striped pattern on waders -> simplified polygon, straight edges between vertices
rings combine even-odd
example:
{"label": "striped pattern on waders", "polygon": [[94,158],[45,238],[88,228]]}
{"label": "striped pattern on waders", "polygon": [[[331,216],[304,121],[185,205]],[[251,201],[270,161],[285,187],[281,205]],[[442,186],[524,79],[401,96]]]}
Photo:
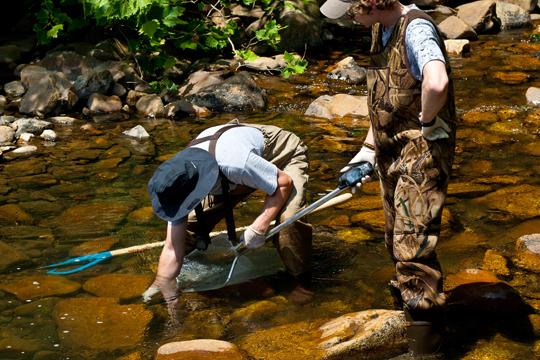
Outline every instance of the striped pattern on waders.
{"label": "striped pattern on waders", "polygon": [[[371,50],[372,64],[368,71],[368,104],[374,136],[385,218],[385,237],[386,247],[395,265],[395,275],[390,285],[398,289],[405,304],[413,309],[424,310],[445,305],[445,297],[442,291],[442,273],[435,251],[440,232],[441,217],[454,154],[456,121],[453,88],[450,80],[447,101],[438,114],[452,129],[449,139],[429,141],[422,136],[418,114],[421,110],[421,82],[415,79],[411,74],[404,42],[407,24],[414,18],[423,18],[432,22],[431,18],[420,10],[411,10],[398,21],[386,46],[381,45],[381,24],[373,25]],[[451,74],[444,45],[439,35],[439,41],[446,60],[447,73]]]}

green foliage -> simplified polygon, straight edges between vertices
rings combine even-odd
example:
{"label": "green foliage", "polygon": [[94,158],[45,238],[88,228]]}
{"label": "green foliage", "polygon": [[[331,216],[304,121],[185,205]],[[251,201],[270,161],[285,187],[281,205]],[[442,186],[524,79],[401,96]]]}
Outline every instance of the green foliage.
{"label": "green foliage", "polygon": [[149,83],[150,87],[150,91],[157,94],[168,93],[174,93],[178,92],[178,85],[176,84],[171,80],[167,78],[164,78],[159,80],[153,81]]}
{"label": "green foliage", "polygon": [[252,61],[256,59],[257,59],[258,56],[251,50],[249,49],[245,50],[236,50],[235,53],[238,56],[243,59],[247,61]]}
{"label": "green foliage", "polygon": [[530,41],[533,42],[540,42],[540,34],[530,34],[529,37]]}
{"label": "green foliage", "polygon": [[297,74],[302,74],[308,66],[308,62],[304,59],[289,53],[285,51],[284,58],[286,62],[286,67],[281,70],[281,74],[284,78],[288,78],[290,75]]}
{"label": "green foliage", "polygon": [[[165,68],[175,65],[171,56],[175,51],[182,52],[182,56],[201,52],[218,55],[230,46],[231,51],[246,59],[256,56],[250,49],[262,44],[276,50],[281,39],[280,32],[285,27],[279,24],[279,15],[283,9],[291,4],[289,0],[36,0],[40,2],[34,27],[40,44],[48,44],[58,39],[64,38],[83,28],[113,33],[115,37],[121,34],[128,40],[128,46],[145,73],[160,75]],[[250,21],[242,24],[242,18],[231,17],[229,8],[238,4],[254,8],[259,7],[264,13],[262,26],[255,31],[245,31]],[[284,74],[301,73],[307,64],[291,59]]]}

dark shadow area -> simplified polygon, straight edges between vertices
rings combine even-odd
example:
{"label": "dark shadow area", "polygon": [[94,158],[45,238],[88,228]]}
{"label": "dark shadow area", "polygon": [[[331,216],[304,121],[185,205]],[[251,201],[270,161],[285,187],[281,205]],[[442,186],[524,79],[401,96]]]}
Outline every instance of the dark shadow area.
{"label": "dark shadow area", "polygon": [[512,341],[528,343],[534,341],[534,330],[528,316],[536,311],[525,302],[514,288],[505,283],[472,283],[456,287],[448,293],[446,320],[447,326],[447,340],[445,345],[446,351],[450,359],[458,359],[473,348],[479,339],[488,339],[499,333]]}

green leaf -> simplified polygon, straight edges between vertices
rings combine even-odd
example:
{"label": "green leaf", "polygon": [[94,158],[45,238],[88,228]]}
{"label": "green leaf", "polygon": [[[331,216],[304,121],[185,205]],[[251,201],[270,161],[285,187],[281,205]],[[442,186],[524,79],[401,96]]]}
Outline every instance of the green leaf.
{"label": "green leaf", "polygon": [[63,30],[64,26],[63,24],[58,24],[54,26],[51,29],[47,31],[47,37],[53,39],[53,38],[57,38],[60,31]]}
{"label": "green leaf", "polygon": [[258,57],[252,50],[248,49],[246,50],[236,50],[236,55],[247,61],[252,61],[258,58]]}
{"label": "green leaf", "polygon": [[183,50],[187,49],[191,49],[193,50],[197,49],[198,44],[196,42],[189,40],[185,41],[183,41],[178,44],[179,47]]}
{"label": "green leaf", "polygon": [[153,19],[144,23],[140,29],[140,33],[147,35],[151,39],[154,35],[157,29],[158,29],[159,23],[157,20]]}

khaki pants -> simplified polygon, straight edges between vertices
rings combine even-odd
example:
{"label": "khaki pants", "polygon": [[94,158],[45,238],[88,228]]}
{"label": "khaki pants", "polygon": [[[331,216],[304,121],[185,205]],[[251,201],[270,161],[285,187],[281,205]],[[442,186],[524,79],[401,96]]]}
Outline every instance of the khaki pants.
{"label": "khaki pants", "polygon": [[[265,141],[265,148],[263,154],[263,158],[275,165],[281,170],[285,172],[292,178],[294,186],[288,199],[281,211],[278,221],[282,222],[294,215],[305,205],[305,191],[308,179],[307,169],[308,171],[307,148],[295,134],[275,126],[250,124],[248,126],[256,127],[262,131]],[[311,270],[312,232],[311,225],[297,220],[294,224],[283,230],[277,235],[274,241],[281,258],[288,272],[296,277],[307,273]],[[225,209],[222,196],[213,196],[209,195],[203,205],[205,216],[205,221],[210,231],[225,215]],[[246,199],[255,189],[245,187],[239,187],[231,192],[231,201],[233,206]],[[193,212],[189,218],[189,230],[193,229],[195,218]]]}

